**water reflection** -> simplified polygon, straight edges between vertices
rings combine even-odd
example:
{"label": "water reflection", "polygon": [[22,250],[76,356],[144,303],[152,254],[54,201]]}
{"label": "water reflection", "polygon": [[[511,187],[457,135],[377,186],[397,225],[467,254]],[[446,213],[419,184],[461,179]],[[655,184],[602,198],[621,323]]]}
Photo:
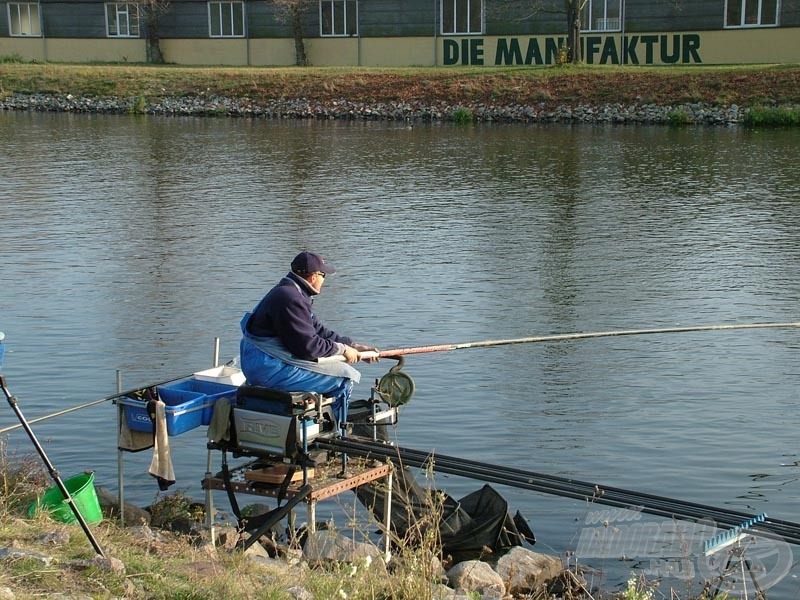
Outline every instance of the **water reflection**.
{"label": "water reflection", "polygon": [[[210,363],[213,336],[220,336],[224,358],[238,353],[238,320],[285,271],[298,248],[312,247],[330,256],[339,270],[315,305],[325,323],[386,348],[583,331],[759,321],[797,321],[800,296],[800,183],[795,161],[800,145],[798,131],[754,132],[732,128],[690,129],[550,126],[398,127],[393,125],[3,113],[0,170],[0,259],[3,265],[0,323],[10,345],[4,371],[29,417],[113,393],[116,369],[122,369],[125,388],[189,372]],[[793,454],[800,371],[797,331],[755,330],[525,345],[409,357],[407,369],[417,381],[418,396],[403,411],[398,441],[407,446],[714,504],[796,520],[798,462]],[[102,485],[115,486],[116,466],[113,407],[105,406],[37,426],[60,470],[94,468]],[[569,548],[587,504],[503,489],[513,506],[534,517],[537,536],[559,552]],[[193,432],[172,440],[180,488],[194,490],[205,468],[203,433]],[[128,493],[146,503],[155,492],[136,456],[130,458]],[[456,497],[477,487],[475,482],[443,477],[442,484]],[[379,376],[388,365],[364,366],[364,382]],[[13,415],[0,411],[0,428],[13,423]]]}

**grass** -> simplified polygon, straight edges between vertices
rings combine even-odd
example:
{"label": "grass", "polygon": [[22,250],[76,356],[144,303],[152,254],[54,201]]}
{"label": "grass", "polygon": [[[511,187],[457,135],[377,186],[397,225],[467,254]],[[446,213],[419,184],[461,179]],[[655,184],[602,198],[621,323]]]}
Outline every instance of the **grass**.
{"label": "grass", "polygon": [[800,65],[775,65],[663,67],[566,65],[554,67],[430,67],[396,68],[336,67],[324,68],[198,67],[113,64],[42,64],[24,63],[12,56],[0,58],[0,89],[4,94],[27,93],[71,94],[75,96],[159,99],[169,97],[216,95],[251,99],[256,102],[292,98],[326,101],[342,99],[371,102],[445,102],[463,105],[482,103],[504,105],[536,103],[552,106],[563,104],[641,103],[670,104],[677,102],[735,103],[742,107],[800,105]]}
{"label": "grass", "polygon": [[[10,597],[4,588],[13,592],[14,599],[23,600],[58,595],[97,599],[162,600],[173,599],[202,600],[293,600],[299,597],[351,600],[434,600],[442,572],[438,559],[440,545],[438,515],[442,515],[442,494],[431,494],[431,508],[408,532],[417,543],[396,539],[396,549],[388,566],[381,561],[365,559],[316,566],[290,558],[300,552],[289,550],[277,560],[255,559],[245,553],[231,550],[235,534],[230,527],[215,548],[205,535],[184,535],[155,527],[177,518],[203,519],[202,506],[181,492],[162,496],[150,507],[153,518],[151,528],[123,528],[110,518],[92,527],[92,532],[106,556],[122,568],[113,569],[98,560],[86,536],[79,526],[57,523],[42,511],[28,518],[27,508],[51,483],[37,457],[10,455],[4,440],[0,439],[0,549],[25,549],[29,556],[13,555],[0,558],[0,597]],[[649,600],[661,597],[680,600],[690,596],[659,588],[659,584],[631,574],[627,586],[615,594],[588,590],[575,566],[561,574],[559,579],[574,582],[558,597],[568,600]],[[543,600],[554,596],[543,593],[524,596],[529,600]],[[354,535],[361,533],[355,520],[346,525]],[[311,596],[296,595],[301,587]],[[703,594],[694,600],[712,600]],[[482,597],[470,591],[465,597]]]}
{"label": "grass", "polygon": [[757,106],[751,108],[745,116],[744,123],[749,126],[766,127],[793,127],[800,126],[800,107],[771,107]]}

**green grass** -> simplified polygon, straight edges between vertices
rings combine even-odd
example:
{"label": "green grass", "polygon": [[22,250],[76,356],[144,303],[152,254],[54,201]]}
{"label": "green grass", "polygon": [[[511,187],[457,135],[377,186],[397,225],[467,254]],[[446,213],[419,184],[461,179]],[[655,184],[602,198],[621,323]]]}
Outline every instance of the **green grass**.
{"label": "green grass", "polygon": [[749,126],[756,127],[793,127],[800,126],[800,107],[771,107],[757,106],[751,108],[744,117],[744,123]]}
{"label": "green grass", "polygon": [[247,97],[256,102],[278,99],[301,98],[323,102],[341,99],[372,102],[415,101],[432,103],[443,102],[465,107],[481,103],[504,105],[540,103],[552,106],[562,104],[641,103],[645,98],[649,103],[666,105],[684,101],[733,104],[745,107],[760,105],[782,106],[800,103],[800,65],[692,66],[668,67],[576,65],[552,67],[414,67],[392,68],[354,67],[195,67],[169,65],[24,63],[11,56],[0,62],[0,88],[5,94],[24,93],[71,94],[78,97],[111,97],[124,99],[205,96]]}

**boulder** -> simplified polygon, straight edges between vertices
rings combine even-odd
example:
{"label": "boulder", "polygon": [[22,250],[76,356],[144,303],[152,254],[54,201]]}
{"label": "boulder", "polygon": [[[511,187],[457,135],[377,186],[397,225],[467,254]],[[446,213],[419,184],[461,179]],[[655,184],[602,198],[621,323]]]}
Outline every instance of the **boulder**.
{"label": "boulder", "polygon": [[[120,511],[120,502],[118,497],[105,487],[97,487],[96,490],[98,501],[103,513],[106,518],[112,518],[118,516]],[[150,513],[136,506],[126,502],[124,505],[124,526],[131,526],[149,525],[151,520]]]}
{"label": "boulder", "polygon": [[499,574],[493,570],[489,564],[478,560],[469,560],[457,564],[447,571],[447,576],[450,586],[458,592],[477,592],[485,597],[502,598],[505,592],[505,584]]}
{"label": "boulder", "polygon": [[381,562],[381,552],[375,545],[356,541],[329,530],[309,532],[303,546],[303,552],[306,560],[312,564],[319,564],[329,562],[375,562]]}
{"label": "boulder", "polygon": [[558,576],[563,569],[561,560],[556,557],[531,551],[522,547],[514,547],[498,560],[495,570],[504,583],[509,594],[517,595],[531,593],[544,587],[548,581]]}

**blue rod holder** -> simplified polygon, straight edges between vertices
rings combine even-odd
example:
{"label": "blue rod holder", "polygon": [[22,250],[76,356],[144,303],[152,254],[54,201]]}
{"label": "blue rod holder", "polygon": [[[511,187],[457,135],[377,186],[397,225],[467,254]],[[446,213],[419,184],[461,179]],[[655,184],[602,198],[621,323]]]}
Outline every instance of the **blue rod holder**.
{"label": "blue rod holder", "polygon": [[708,554],[714,550],[725,546],[737,541],[746,530],[754,525],[765,521],[767,517],[767,513],[762,513],[747,520],[727,531],[725,531],[704,542],[704,554]]}

